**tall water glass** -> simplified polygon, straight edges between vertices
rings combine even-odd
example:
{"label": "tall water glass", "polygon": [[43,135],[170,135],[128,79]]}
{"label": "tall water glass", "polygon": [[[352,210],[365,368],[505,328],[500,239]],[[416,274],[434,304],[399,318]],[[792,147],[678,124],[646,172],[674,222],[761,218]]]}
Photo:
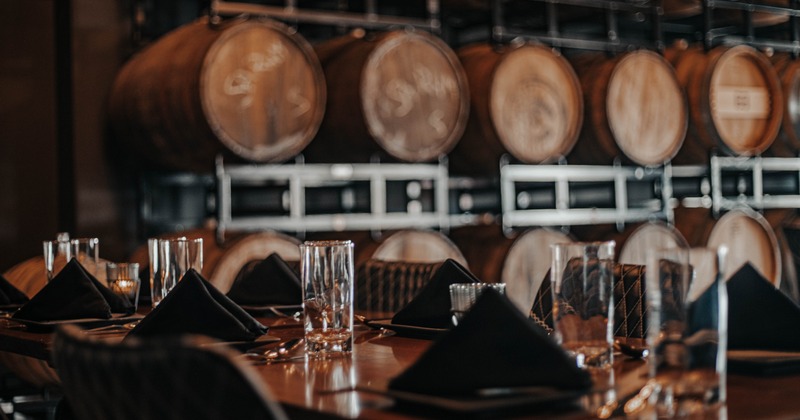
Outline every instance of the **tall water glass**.
{"label": "tall water glass", "polygon": [[609,369],[613,362],[613,331],[614,327],[613,272],[615,241],[604,242],[555,244],[551,246],[552,254],[551,279],[552,283],[553,303],[554,337],[569,354],[574,357],[579,367]]}
{"label": "tall water glass", "polygon": [[203,265],[203,238],[193,239],[182,237],[173,239],[148,239],[148,250],[150,261],[151,289],[151,301],[153,307],[157,306],[190,268],[201,273]]}
{"label": "tall water glass", "polygon": [[72,250],[67,234],[59,234],[59,239],[52,241],[43,241],[43,255],[46,275],[48,282],[52,280],[56,274],[58,274],[72,257]]}
{"label": "tall water glass", "polygon": [[311,358],[323,358],[351,354],[353,342],[353,291],[354,287],[353,246],[352,241],[308,241],[300,246],[306,352]]}
{"label": "tall water glass", "polygon": [[100,266],[99,253],[99,238],[78,238],[70,240],[70,245],[72,256],[77,259],[80,264],[91,274],[103,283],[106,277],[105,268]]}
{"label": "tall water glass", "polygon": [[646,279],[646,291],[648,310],[648,326],[647,339],[649,348],[650,386],[652,390],[650,404],[659,418],[684,417],[716,417],[723,410],[726,397],[725,382],[727,335],[727,292],[722,271],[726,248],[695,248],[693,249],[661,249],[648,252]]}

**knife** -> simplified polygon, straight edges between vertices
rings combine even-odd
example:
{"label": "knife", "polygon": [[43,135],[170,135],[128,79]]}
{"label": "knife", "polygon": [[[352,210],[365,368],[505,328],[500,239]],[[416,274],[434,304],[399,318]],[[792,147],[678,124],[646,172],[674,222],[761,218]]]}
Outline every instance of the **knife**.
{"label": "knife", "polygon": [[257,357],[262,357],[268,359],[276,359],[288,355],[294,350],[303,342],[303,338],[293,338],[279,343],[278,345],[268,349],[272,344],[253,348],[248,350],[245,354],[246,356]]}

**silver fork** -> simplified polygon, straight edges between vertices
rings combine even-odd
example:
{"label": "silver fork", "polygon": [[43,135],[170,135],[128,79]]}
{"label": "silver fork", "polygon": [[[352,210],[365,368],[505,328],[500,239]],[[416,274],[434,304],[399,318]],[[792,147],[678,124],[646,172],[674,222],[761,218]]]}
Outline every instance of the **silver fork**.
{"label": "silver fork", "polygon": [[90,329],[86,329],[82,331],[85,335],[86,334],[115,333],[117,332],[130,330],[132,328],[127,324],[110,324],[112,325],[107,325]]}

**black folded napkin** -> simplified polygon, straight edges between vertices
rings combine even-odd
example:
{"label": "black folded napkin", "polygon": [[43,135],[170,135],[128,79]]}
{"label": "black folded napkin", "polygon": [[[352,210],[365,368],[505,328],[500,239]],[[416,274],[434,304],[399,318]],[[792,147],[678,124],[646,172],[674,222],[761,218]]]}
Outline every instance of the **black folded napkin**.
{"label": "black folded napkin", "polygon": [[475,304],[458,325],[439,339],[410,367],[389,382],[389,389],[418,393],[438,395],[477,395],[475,391],[486,388],[542,386],[579,391],[587,390],[593,385],[589,374],[577,367],[575,361],[562,350],[559,345],[523,316],[510,300],[491,288],[482,293]]}
{"label": "black folded napkin", "polygon": [[432,276],[428,283],[409,304],[395,314],[392,320],[393,324],[407,325],[431,328],[450,328],[452,324],[451,307],[449,285],[459,283],[475,283],[480,282],[473,274],[457,262],[451,259],[447,259]]}
{"label": "black folded napkin", "polygon": [[302,301],[302,286],[298,275],[277,253],[273,253],[267,258],[252,265],[248,265],[242,270],[234,281],[227,295],[233,301],[241,305],[300,305]]}
{"label": "black folded napkin", "polygon": [[126,297],[117,295],[99,282],[96,278],[86,271],[74,257],[53,279],[14,314],[13,318],[35,321],[50,321],[89,318],[110,319],[113,313],[126,314],[133,314],[134,308],[132,304]]}
{"label": "black folded napkin", "polygon": [[6,305],[23,304],[29,301],[28,297],[14,286],[6,279],[0,274],[0,305]]}
{"label": "black folded napkin", "polygon": [[800,307],[763,277],[757,270],[747,263],[727,281],[729,306],[728,311],[728,349],[749,349],[795,351],[800,351]]}
{"label": "black folded napkin", "polygon": [[172,290],[126,337],[137,336],[141,337],[177,334],[200,334],[226,341],[251,341],[266,333],[268,328],[257,321],[231,300],[220,292],[193,269],[190,269]]}

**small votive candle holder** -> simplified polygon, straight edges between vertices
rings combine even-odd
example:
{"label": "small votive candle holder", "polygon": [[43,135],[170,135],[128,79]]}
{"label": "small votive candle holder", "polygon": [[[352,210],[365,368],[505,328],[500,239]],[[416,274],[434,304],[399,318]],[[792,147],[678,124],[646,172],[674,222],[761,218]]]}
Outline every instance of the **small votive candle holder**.
{"label": "small votive candle holder", "polygon": [[464,315],[472,306],[484,290],[491,288],[502,294],[505,294],[505,283],[457,283],[449,285],[451,304],[452,320],[454,325],[457,325],[460,320]]}
{"label": "small votive candle holder", "polygon": [[138,308],[138,300],[141,283],[139,277],[139,263],[118,263],[108,262],[106,266],[107,282],[109,287],[115,294],[126,297],[134,306],[134,308]]}

